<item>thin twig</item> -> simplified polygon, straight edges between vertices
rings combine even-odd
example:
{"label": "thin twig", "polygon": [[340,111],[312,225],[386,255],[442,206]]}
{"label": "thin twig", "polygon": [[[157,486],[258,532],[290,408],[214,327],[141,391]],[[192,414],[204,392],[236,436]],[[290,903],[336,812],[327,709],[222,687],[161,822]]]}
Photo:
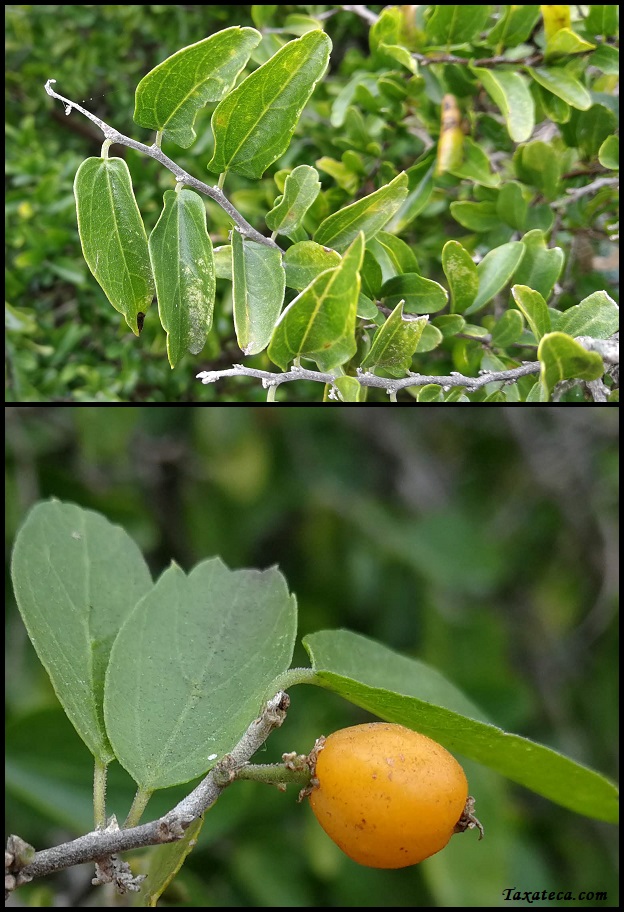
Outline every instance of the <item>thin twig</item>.
{"label": "thin twig", "polygon": [[231,203],[219,187],[212,187],[195,178],[166,156],[156,144],[149,146],[134,140],[122,134],[76,103],[55,92],[50,86],[57,81],[50,78],[46,83],[45,88],[47,94],[62,101],[66,106],[66,111],[68,115],[72,108],[77,110],[99,127],[106,139],[113,143],[119,143],[151,157],[158,161],[174,175],[177,181],[186,185],[211,198],[229,215],[239,228],[242,234],[252,240],[270,247],[281,249],[273,240],[263,235],[251,226]]}
{"label": "thin twig", "polygon": [[565,197],[550,203],[550,207],[554,209],[565,207],[575,202],[581,197],[594,194],[604,187],[619,187],[619,178],[613,177],[611,178],[599,178],[590,183],[580,187],[567,189]]}
{"label": "thin twig", "polygon": [[[223,790],[236,776],[236,772],[265,742],[271,731],[283,723],[289,703],[288,695],[281,691],[268,701],[259,718],[254,720],[233,750],[217,763],[196,789],[160,819],[128,829],[120,829],[113,816],[106,829],[96,830],[70,842],[29,855],[27,846],[19,837],[11,836],[7,844],[7,860],[5,889],[9,891],[36,878],[82,863],[96,860],[131,849],[171,842],[181,839],[189,825],[215,802]],[[129,889],[137,888],[127,880],[124,886]]]}

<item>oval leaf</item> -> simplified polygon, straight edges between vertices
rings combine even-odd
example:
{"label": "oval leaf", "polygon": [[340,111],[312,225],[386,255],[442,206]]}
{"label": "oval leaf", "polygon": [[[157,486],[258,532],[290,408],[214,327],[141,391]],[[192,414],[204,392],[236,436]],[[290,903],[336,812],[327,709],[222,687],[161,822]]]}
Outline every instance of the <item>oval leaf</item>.
{"label": "oval leaf", "polygon": [[505,119],[510,137],[516,142],[523,142],[529,139],[535,126],[535,111],[534,102],[527,85],[524,77],[517,73],[499,69],[495,71],[484,68],[470,66],[472,71],[480,80],[485,90],[499,108]]}
{"label": "oval leaf", "polygon": [[321,30],[313,30],[288,43],[248,77],[217,106],[212,117],[212,127],[215,139],[214,154],[207,167],[213,174],[231,170],[247,177],[259,179],[267,168],[286,151],[304,106],[327,67],[331,45],[329,37]]}
{"label": "oval leaf", "polygon": [[512,295],[519,309],[524,316],[537,342],[551,329],[551,322],[549,312],[545,301],[539,292],[527,286],[517,284],[512,287]]}
{"label": "oval leaf", "polygon": [[232,262],[234,322],[239,346],[245,354],[250,355],[260,352],[268,345],[278,316],[284,300],[285,282],[285,274],[280,250],[242,238],[238,230],[232,232]]}
{"label": "oval leaf", "polygon": [[167,333],[167,348],[169,361],[172,369],[187,350],[194,354],[201,352],[212,324],[212,318],[215,296],[215,270],[212,244],[206,228],[206,211],[202,198],[192,190],[182,189],[178,192],[169,189],[164,195],[164,209],[149,239],[149,251],[157,289],[160,320]]}
{"label": "oval leaf", "polygon": [[479,280],[477,268],[468,251],[457,241],[452,240],[446,243],[442,252],[442,265],[451,293],[451,313],[463,313],[473,302],[478,292]]}
{"label": "oval leaf", "polygon": [[276,567],[263,572],[249,569],[230,571],[218,557],[201,562],[187,576],[175,563],[163,573],[151,591],[138,604],[121,629],[112,649],[105,687],[105,714],[107,730],[117,758],[143,790],[149,791],[188,781],[215,765],[208,759],[213,753],[221,757],[235,745],[270,695],[271,682],[290,666],[296,632],[296,601]]}
{"label": "oval leaf", "polygon": [[288,287],[300,291],[307,287],[319,274],[338,265],[341,259],[339,254],[333,249],[323,247],[313,241],[302,241],[291,246],[286,252],[284,258],[284,264],[286,275],[286,283]]}
{"label": "oval leaf", "polygon": [[367,241],[374,237],[386,224],[395,213],[407,195],[408,179],[406,173],[401,171],[391,182],[369,195],[327,217],[321,224],[314,235],[314,240],[318,243],[341,252],[351,244],[360,231],[364,232]]}
{"label": "oval leaf", "polygon": [[364,235],[359,233],[337,267],[322,273],[285,308],[276,325],[268,351],[270,359],[285,370],[294,358],[302,356],[316,361],[321,371],[330,371],[346,362],[354,355],[357,347],[355,337],[355,324],[360,284],[359,270],[362,263],[364,248]]}
{"label": "oval leaf", "polygon": [[113,641],[124,621],[141,597],[151,590],[152,582],[148,568],[138,547],[125,531],[99,514],[68,503],[53,500],[34,505],[16,537],[11,566],[15,597],[30,638],[70,721],[93,755],[104,765],[115,757],[104,727],[103,708],[104,678]]}
{"label": "oval leaf", "polygon": [[391,278],[382,286],[380,294],[388,306],[395,307],[400,299],[404,299],[406,312],[421,314],[435,313],[446,306],[448,299],[448,293],[439,283],[421,276],[416,273],[407,273]]}
{"label": "oval leaf", "polygon": [[604,367],[601,356],[596,352],[588,351],[571,337],[565,333],[557,331],[546,334],[541,340],[538,349],[538,358],[541,363],[540,379],[541,387],[541,401],[548,401],[556,384],[563,380],[570,379],[593,380],[600,378],[604,372]]}
{"label": "oval leaf", "polygon": [[315,202],[321,187],[316,169],[307,165],[300,165],[291,172],[286,178],[283,195],[276,200],[273,208],[266,216],[266,223],[270,230],[288,236],[298,229],[310,206]]}
{"label": "oval leaf", "polygon": [[376,332],[370,351],[360,366],[367,369],[382,368],[393,376],[402,376],[410,369],[413,355],[416,349],[428,317],[403,317],[403,302],[400,302],[381,327]]}
{"label": "oval leaf", "polygon": [[477,267],[477,271],[479,278],[479,289],[475,301],[466,309],[465,314],[472,314],[487,304],[497,293],[501,291],[510,280],[523,257],[526,249],[521,242],[509,242],[493,249],[487,253]]}
{"label": "oval leaf", "polygon": [[560,317],[556,325],[557,330],[564,332],[572,336],[588,335],[596,339],[607,339],[619,329],[619,307],[606,291],[602,290],[593,293],[578,304],[567,309]]}
{"label": "oval leaf", "polygon": [[74,183],[79,235],[85,260],[113,307],[123,315],[135,335],[139,335],[137,317],[139,313],[146,313],[154,295],[154,286],[144,225],[133,192],[130,173],[124,160],[117,158],[88,158],[79,166]]}
{"label": "oval leaf", "polygon": [[262,39],[260,33],[252,28],[237,26],[223,30],[172,55],[148,73],[136,87],[134,121],[141,126],[163,131],[164,136],[185,149],[197,138],[193,126],[197,113],[207,102],[219,102],[229,90],[246,64],[252,51]]}
{"label": "oval leaf", "polygon": [[560,67],[526,68],[537,83],[575,108],[586,111],[592,104],[591,95],[582,83],[578,79],[565,69]]}

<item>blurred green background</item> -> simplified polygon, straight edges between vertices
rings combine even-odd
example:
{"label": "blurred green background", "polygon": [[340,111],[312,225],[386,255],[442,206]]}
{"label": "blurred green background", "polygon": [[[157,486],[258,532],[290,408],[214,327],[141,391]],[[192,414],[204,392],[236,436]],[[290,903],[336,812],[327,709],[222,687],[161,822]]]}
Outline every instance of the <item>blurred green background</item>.
{"label": "blurred green background", "polygon": [[[617,413],[609,408],[557,407],[489,412],[447,407],[407,414],[362,408],[335,416],[322,407],[275,410],[155,407],[13,407],[6,409],[6,561],[16,532],[33,502],[53,496],[100,511],[135,537],[156,576],[174,559],[186,570],[207,556],[219,555],[232,567],[279,565],[299,603],[299,634],[345,626],[436,667],[485,710],[496,724],[559,750],[613,778],[617,769],[617,602],[618,570]],[[453,839],[447,849],[420,865],[395,872],[365,869],[346,858],[319,828],[308,806],[296,804],[296,789],[283,793],[252,782],[235,783],[208,813],[199,843],[162,904],[196,906],[503,906],[503,890],[607,891],[606,906],[618,905],[616,828],[579,817],[460,757],[487,836],[481,843],[474,832]],[[43,849],[91,829],[91,757],[61,712],[19,616],[7,581],[8,829]],[[317,736],[372,717],[320,688],[297,686],[290,690],[292,705],[284,727],[272,735],[257,761],[277,762],[284,751],[308,752]],[[21,889],[12,902],[65,905],[114,904],[92,894],[90,866],[85,865]],[[134,791],[128,776],[113,763],[109,782],[108,811],[125,818]],[[185,788],[157,793],[147,810],[148,820],[172,806]],[[309,664],[298,644],[293,664]],[[537,905],[579,905],[555,899]]]}

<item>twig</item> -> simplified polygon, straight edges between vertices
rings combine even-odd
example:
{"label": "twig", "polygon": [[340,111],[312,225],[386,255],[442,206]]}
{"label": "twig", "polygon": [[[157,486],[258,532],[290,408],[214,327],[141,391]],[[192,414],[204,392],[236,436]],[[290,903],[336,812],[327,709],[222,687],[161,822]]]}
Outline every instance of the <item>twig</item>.
{"label": "twig", "polygon": [[555,209],[564,207],[575,202],[580,198],[586,195],[594,194],[604,187],[610,186],[619,187],[619,178],[614,177],[612,178],[599,178],[592,182],[581,187],[566,189],[566,197],[550,203],[551,208]]}
{"label": "twig", "polygon": [[[413,373],[402,379],[388,379],[358,369],[357,378],[362,386],[385,389],[389,395],[407,387],[437,384],[446,389],[462,386],[472,393],[490,382],[512,383],[520,377],[536,373],[540,371],[540,362],[525,362],[519,367],[505,371],[484,371],[477,377],[468,377],[452,371],[449,376],[431,376]],[[341,374],[332,372],[321,372],[294,367],[288,372],[274,373],[238,364],[226,370],[201,372],[196,376],[205,384],[213,383],[224,377],[239,376],[247,376],[262,380],[263,387],[278,386],[282,383],[298,380],[309,380],[332,385]]]}
{"label": "twig", "polygon": [[[34,853],[19,837],[10,836],[7,845],[5,887],[8,892],[34,879],[77,864],[96,860],[131,849],[171,842],[181,839],[192,822],[215,802],[223,790],[236,776],[236,772],[263,744],[273,729],[280,726],[284,720],[289,703],[288,695],[281,691],[268,701],[259,718],[253,721],[236,746],[209,772],[200,785],[162,818],[136,827],[121,830],[113,816],[106,829],[96,830],[68,843]],[[136,889],[138,879],[126,875],[124,889]]]}
{"label": "twig", "polygon": [[282,250],[274,241],[260,233],[250,225],[232,204],[218,187],[212,187],[196,179],[164,154],[156,144],[149,146],[134,140],[122,134],[85,109],[75,102],[68,99],[55,92],[50,86],[57,81],[50,78],[46,83],[45,88],[47,94],[62,101],[66,106],[66,111],[68,115],[72,108],[77,110],[98,126],[107,140],[127,146],[155,159],[172,172],[178,182],[189,186],[214,200],[232,219],[239,227],[243,235],[256,242]]}

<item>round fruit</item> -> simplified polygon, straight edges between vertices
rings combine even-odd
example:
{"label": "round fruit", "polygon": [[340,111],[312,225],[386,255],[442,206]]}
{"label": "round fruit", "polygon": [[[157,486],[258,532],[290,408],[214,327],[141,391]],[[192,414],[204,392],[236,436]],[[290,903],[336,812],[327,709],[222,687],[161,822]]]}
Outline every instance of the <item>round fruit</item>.
{"label": "round fruit", "polygon": [[311,792],[309,798],[312,809],[323,829],[346,854],[360,864],[377,868],[399,868],[415,864],[436,853],[446,846],[462,816],[468,795],[468,785],[462,767],[443,747],[427,737],[397,724],[385,723],[370,723],[343,729],[328,736],[318,755],[314,775],[319,784]]}

